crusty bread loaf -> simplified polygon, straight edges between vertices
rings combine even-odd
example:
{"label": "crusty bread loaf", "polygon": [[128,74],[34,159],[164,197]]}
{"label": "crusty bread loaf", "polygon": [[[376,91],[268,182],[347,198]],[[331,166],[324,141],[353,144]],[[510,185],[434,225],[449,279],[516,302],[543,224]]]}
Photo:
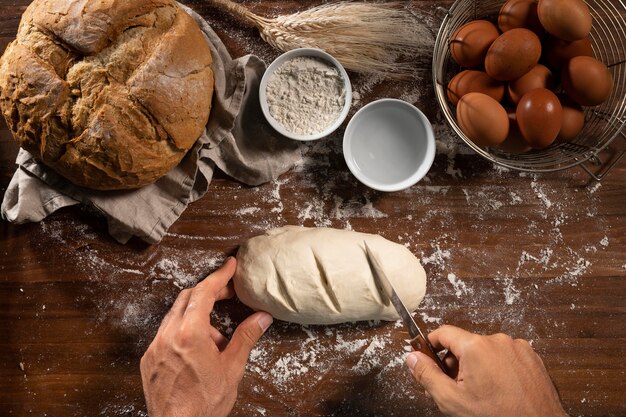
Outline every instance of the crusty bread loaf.
{"label": "crusty bread loaf", "polygon": [[77,185],[102,190],[131,189],[153,182],[177,165],[201,134],[208,120],[213,90],[212,58],[207,42],[195,21],[172,0],[34,0],[24,13],[16,40],[11,43],[0,60],[0,106],[10,128],[21,145],[44,163]]}

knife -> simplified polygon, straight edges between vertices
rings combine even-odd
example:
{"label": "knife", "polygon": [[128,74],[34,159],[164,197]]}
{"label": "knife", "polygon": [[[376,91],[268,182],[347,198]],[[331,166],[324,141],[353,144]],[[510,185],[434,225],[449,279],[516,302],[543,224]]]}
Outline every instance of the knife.
{"label": "knife", "polygon": [[[402,319],[406,327],[411,338],[410,343],[415,350],[423,353],[432,359],[444,373],[449,375],[448,369],[435,351],[426,334],[417,324],[409,311],[396,292],[393,286],[387,277],[381,265],[379,260],[371,250],[365,241],[364,242],[368,261],[370,265],[380,289],[382,289],[381,293],[386,295],[388,299],[382,301],[386,304],[391,302]],[[420,320],[423,329],[426,327],[424,322]]]}

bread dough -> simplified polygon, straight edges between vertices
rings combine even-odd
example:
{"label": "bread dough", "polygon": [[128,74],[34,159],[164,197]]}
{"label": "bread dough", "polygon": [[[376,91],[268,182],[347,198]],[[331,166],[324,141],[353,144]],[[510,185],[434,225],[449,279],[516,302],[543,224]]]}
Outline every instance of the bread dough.
{"label": "bread dough", "polygon": [[237,255],[238,264],[234,279],[235,290],[240,300],[253,309],[266,311],[281,320],[305,324],[333,324],[350,321],[371,320],[398,320],[399,316],[384,294],[378,289],[367,256],[364,241],[378,258],[384,271],[408,309],[412,311],[418,307],[425,294],[426,280],[425,272],[418,259],[405,247],[376,235],[326,228],[306,228],[292,225],[272,230],[249,240],[241,246]]}

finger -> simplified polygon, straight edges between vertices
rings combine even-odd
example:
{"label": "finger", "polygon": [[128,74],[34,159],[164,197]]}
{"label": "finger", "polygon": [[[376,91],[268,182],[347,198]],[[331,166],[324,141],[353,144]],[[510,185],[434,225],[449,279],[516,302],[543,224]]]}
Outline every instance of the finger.
{"label": "finger", "polygon": [[[235,272],[236,266],[236,262],[235,258],[229,257],[221,267],[207,277],[193,289],[189,302],[185,311],[185,316],[190,315],[196,315],[203,319],[209,320],[209,316],[213,309],[215,302],[220,294],[220,292],[226,288],[229,281]],[[227,289],[225,295],[229,295]]]}
{"label": "finger", "polygon": [[228,257],[224,262],[221,267],[212,273],[195,287],[196,289],[211,290],[216,294],[223,288],[226,286],[234,274],[236,269],[237,263],[236,259],[233,257]]}
{"label": "finger", "polygon": [[502,347],[509,349],[513,349],[515,345],[514,341],[513,340],[509,335],[502,333],[497,333],[491,335],[485,336],[485,338]]}
{"label": "finger", "polygon": [[216,297],[216,301],[219,301],[232,298],[235,296],[234,285],[233,287],[232,282],[229,282],[227,286],[220,290]]}
{"label": "finger", "polygon": [[165,329],[168,323],[169,323],[174,319],[179,319],[183,314],[188,304],[189,300],[191,296],[191,289],[183,289],[178,295],[175,301],[170,309],[163,319],[161,323],[159,328],[158,333]]}
{"label": "finger", "polygon": [[448,351],[444,357],[443,360],[448,370],[448,374],[451,378],[456,379],[457,379],[459,371],[459,362],[457,358],[449,351]]}
{"label": "finger", "polygon": [[464,347],[474,338],[478,336],[455,326],[445,325],[428,334],[428,339],[436,350],[447,349],[453,353],[456,358],[460,360],[463,353]]}
{"label": "finger", "polygon": [[210,336],[215,343],[218,348],[220,352],[224,350],[228,343],[228,339],[217,329],[211,326],[209,326],[209,332]]}
{"label": "finger", "polygon": [[523,339],[515,339],[514,342],[516,348],[523,352],[528,354],[532,352],[534,354],[534,350],[528,341]]}
{"label": "finger", "polygon": [[183,289],[178,295],[170,310],[173,315],[178,316],[182,315],[187,306],[192,293],[192,289]]}
{"label": "finger", "polygon": [[447,408],[453,400],[457,397],[456,393],[457,389],[456,382],[443,373],[436,363],[432,359],[420,352],[413,352],[406,357],[405,361],[412,373],[414,378],[433,398],[439,407],[445,406]]}
{"label": "finger", "polygon": [[536,365],[540,364],[543,368],[543,362],[539,356],[534,350],[528,341],[521,339],[514,340],[514,345],[518,355],[522,360],[530,361],[532,363]]}
{"label": "finger", "polygon": [[245,320],[236,328],[230,341],[223,353],[228,356],[227,360],[231,362],[237,371],[242,375],[250,353],[256,343],[269,327],[274,319],[270,314],[263,312],[256,312]]}

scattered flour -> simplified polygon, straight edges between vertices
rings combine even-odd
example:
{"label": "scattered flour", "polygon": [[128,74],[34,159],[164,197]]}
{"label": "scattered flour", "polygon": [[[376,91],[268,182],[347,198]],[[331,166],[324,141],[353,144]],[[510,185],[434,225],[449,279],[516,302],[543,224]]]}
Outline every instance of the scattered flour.
{"label": "scattered flour", "polygon": [[455,291],[455,294],[457,298],[473,293],[472,289],[468,288],[464,281],[460,280],[454,273],[449,273],[447,276],[448,281],[452,284]]}
{"label": "scattered flour", "polygon": [[206,236],[197,236],[181,234],[167,232],[166,235],[168,237],[180,239],[185,240],[195,240],[200,241],[215,240],[219,240],[219,238],[212,237]]}
{"label": "scattered flour", "polygon": [[294,355],[289,353],[279,358],[272,369],[270,370],[270,374],[276,383],[283,383],[295,377],[300,376],[308,372],[309,370],[308,364],[312,365],[317,359],[315,354],[313,351],[309,352],[304,351],[301,355]]}
{"label": "scattered flour", "polygon": [[566,267],[566,271],[562,274],[555,278],[547,281],[549,283],[566,283],[572,286],[578,286],[578,279],[585,274],[592,264],[591,262],[579,256],[575,261],[574,265],[568,266]]}
{"label": "scattered flour", "polygon": [[595,182],[592,186],[588,188],[590,194],[593,194],[597,192],[601,187],[602,186],[600,182]]}
{"label": "scattered flour", "polygon": [[446,260],[450,259],[451,255],[450,250],[446,249],[445,250],[440,248],[439,244],[435,244],[435,251],[428,257],[422,257],[421,261],[423,265],[433,264],[440,267],[445,265]]}
{"label": "scattered flour", "polygon": [[352,370],[358,374],[363,375],[367,374],[373,370],[371,369],[381,366],[380,352],[384,350],[386,346],[386,339],[378,336],[373,338],[361,356],[359,360]]}
{"label": "scattered flour", "polygon": [[161,279],[172,280],[180,289],[195,284],[198,277],[185,272],[180,266],[179,261],[175,259],[169,259],[165,258],[158,261],[154,267],[150,270],[149,275],[156,279]]}
{"label": "scattered flour", "polygon": [[521,197],[517,194],[513,192],[510,192],[511,202],[512,205],[517,205],[522,203],[523,201]]}
{"label": "scattered flour", "polygon": [[515,302],[520,299],[521,291],[514,286],[514,282],[512,278],[505,278],[503,281],[504,286],[504,290],[505,304],[507,305],[511,305]]}
{"label": "scattered flour", "polygon": [[544,189],[539,185],[537,181],[537,177],[535,177],[535,178],[530,184],[532,189],[535,193],[537,197],[545,206],[548,209],[552,207],[552,203],[549,199]]}
{"label": "scattered flour", "polygon": [[538,256],[534,256],[523,249],[517,266],[516,271],[519,272],[522,268],[528,261],[532,261],[541,266],[545,272],[550,266],[550,260],[554,252],[555,251],[551,248],[548,247],[541,250]]}
{"label": "scattered flour", "polygon": [[372,202],[365,198],[364,203],[353,200],[346,201],[342,198],[335,195],[334,200],[333,217],[337,219],[360,218],[365,218],[378,219],[388,217],[388,215],[374,207]]}
{"label": "scattered flour", "polygon": [[137,408],[133,405],[107,405],[100,411],[99,415],[107,417],[113,416],[136,417],[148,417],[147,413]]}
{"label": "scattered flour", "polygon": [[[460,145],[459,142],[452,142],[448,141],[449,135],[447,135],[448,130],[448,126],[433,124],[433,130],[435,134],[435,138],[446,137],[446,141],[436,139],[437,154],[442,154],[446,156],[447,163],[446,174],[450,175],[453,178],[463,178],[463,174],[460,168],[456,168],[456,157],[458,153],[458,149]],[[444,137],[443,131],[446,133]]]}
{"label": "scattered flour", "polygon": [[245,207],[238,209],[235,213],[240,216],[252,215],[253,214],[258,213],[262,210],[261,209],[260,207]]}
{"label": "scattered flour", "polygon": [[361,349],[368,344],[368,339],[359,339],[351,341],[344,341],[342,337],[337,336],[337,342],[334,347],[335,351],[340,351],[351,354]]}
{"label": "scattered flour", "polygon": [[435,323],[439,325],[443,325],[443,318],[441,317],[433,317],[429,316],[426,312],[420,311],[419,313],[422,319],[425,323]]}

